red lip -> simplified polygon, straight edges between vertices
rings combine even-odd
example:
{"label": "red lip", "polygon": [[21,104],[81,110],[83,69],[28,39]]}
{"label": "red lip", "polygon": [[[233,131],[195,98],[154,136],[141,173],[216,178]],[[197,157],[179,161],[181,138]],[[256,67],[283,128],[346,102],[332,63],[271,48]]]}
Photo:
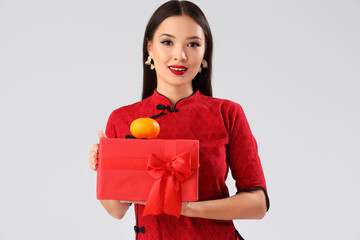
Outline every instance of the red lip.
{"label": "red lip", "polygon": [[[171,65],[170,67],[169,65],[169,69],[173,74],[177,75],[181,75],[185,73],[187,69],[186,67],[178,65]],[[178,70],[172,69],[171,68],[183,69],[185,70]]]}

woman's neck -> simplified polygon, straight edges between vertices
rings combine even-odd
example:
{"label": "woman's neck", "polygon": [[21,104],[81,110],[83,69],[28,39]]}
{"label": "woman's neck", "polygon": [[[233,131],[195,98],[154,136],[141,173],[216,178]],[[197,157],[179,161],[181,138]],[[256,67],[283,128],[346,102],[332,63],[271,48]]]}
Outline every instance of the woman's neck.
{"label": "woman's neck", "polygon": [[174,107],[175,103],[179,100],[183,98],[185,98],[193,94],[193,90],[192,86],[176,87],[170,87],[168,86],[164,87],[160,85],[160,87],[158,84],[157,88],[157,92],[164,96],[165,96],[169,99],[172,106]]}

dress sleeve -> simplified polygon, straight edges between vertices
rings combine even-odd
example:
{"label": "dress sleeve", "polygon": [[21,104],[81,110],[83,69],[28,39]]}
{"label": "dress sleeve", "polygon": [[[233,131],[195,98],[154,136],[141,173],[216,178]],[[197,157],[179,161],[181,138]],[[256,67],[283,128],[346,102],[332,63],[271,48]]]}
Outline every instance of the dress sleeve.
{"label": "dress sleeve", "polygon": [[114,118],[114,112],[112,112],[109,117],[106,127],[105,134],[108,138],[117,138],[115,127]]}
{"label": "dress sleeve", "polygon": [[233,177],[236,182],[237,194],[244,191],[252,191],[260,189],[264,191],[266,197],[267,211],[269,208],[269,200],[264,176],[262,167],[258,153],[257,143],[252,133],[244,112],[241,106],[234,102],[229,109],[228,121],[229,141],[227,148],[227,160]]}

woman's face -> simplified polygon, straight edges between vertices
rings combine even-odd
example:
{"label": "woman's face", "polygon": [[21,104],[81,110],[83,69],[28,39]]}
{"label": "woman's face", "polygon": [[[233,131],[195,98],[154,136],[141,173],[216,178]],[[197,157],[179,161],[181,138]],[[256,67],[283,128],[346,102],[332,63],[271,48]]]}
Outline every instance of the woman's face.
{"label": "woman's face", "polygon": [[164,87],[168,86],[183,87],[192,87],[192,79],[196,76],[199,71],[205,51],[205,38],[203,30],[197,23],[197,22],[187,15],[183,15],[179,16],[174,16],[166,18],[158,27],[154,34],[153,39],[148,42],[148,53],[153,58],[157,79],[157,84]]}

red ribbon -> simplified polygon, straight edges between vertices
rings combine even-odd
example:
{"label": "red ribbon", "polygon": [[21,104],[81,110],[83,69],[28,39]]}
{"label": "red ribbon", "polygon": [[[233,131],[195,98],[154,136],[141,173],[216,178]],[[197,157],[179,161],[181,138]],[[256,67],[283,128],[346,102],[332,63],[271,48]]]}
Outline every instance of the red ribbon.
{"label": "red ribbon", "polygon": [[183,182],[191,176],[193,172],[191,169],[191,157],[190,152],[187,151],[174,157],[169,161],[164,160],[152,153],[149,156],[147,167],[148,172],[155,180],[149,195],[143,214],[143,216],[152,214],[156,215],[164,213],[175,216],[179,218],[181,213],[182,203],[181,183]]}

